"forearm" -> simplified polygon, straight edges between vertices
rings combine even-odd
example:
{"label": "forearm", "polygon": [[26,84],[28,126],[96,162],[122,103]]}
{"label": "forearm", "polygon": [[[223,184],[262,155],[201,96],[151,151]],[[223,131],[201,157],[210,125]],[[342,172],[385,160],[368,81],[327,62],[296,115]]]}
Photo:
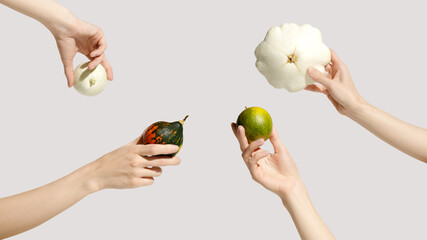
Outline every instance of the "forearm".
{"label": "forearm", "polygon": [[68,10],[59,4],[54,1],[50,0],[0,0],[0,4],[1,3],[5,5],[40,22],[44,25],[51,31],[60,31],[67,27],[71,25],[75,18],[73,14]]}
{"label": "forearm", "polygon": [[357,108],[357,110],[351,112],[348,116],[359,124],[378,137],[389,144],[403,152],[411,156],[424,162],[427,162],[427,129],[420,128],[400,120],[389,114],[367,103],[362,103]]}
{"label": "forearm", "polygon": [[8,197],[0,199],[0,239],[15,235],[33,228],[43,223],[71,206],[92,192],[96,191],[90,181],[91,173],[91,167],[87,165],[64,177],[56,181],[33,190]]}
{"label": "forearm", "polygon": [[302,240],[330,240],[335,238],[321,218],[318,214],[313,205],[306,189],[304,186],[296,188],[292,193],[286,195],[286,197],[282,197],[282,201],[284,205],[290,214],[297,229]]}

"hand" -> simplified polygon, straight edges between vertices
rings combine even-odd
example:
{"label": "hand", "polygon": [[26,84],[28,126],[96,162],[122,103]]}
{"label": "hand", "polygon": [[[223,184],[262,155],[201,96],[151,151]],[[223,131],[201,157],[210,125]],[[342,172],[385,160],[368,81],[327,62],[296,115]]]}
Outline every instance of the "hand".
{"label": "hand", "polygon": [[74,82],[74,73],[73,60],[78,51],[91,60],[88,66],[90,70],[94,68],[100,63],[106,70],[108,79],[113,80],[113,74],[111,66],[105,56],[104,52],[107,48],[107,44],[102,30],[98,27],[74,17],[73,19],[68,27],[61,26],[56,29],[50,29],[56,40],[58,48],[64,67],[65,74],[68,82],[68,87],[72,87]]}
{"label": "hand", "polygon": [[353,112],[362,103],[367,103],[360,95],[356,89],[347,66],[340,60],[335,52],[331,50],[331,66],[330,64],[325,67],[327,74],[324,74],[311,67],[308,69],[308,73],[313,80],[321,84],[321,85],[314,84],[306,87],[306,90],[322,93],[326,95],[339,113],[347,116]]}
{"label": "hand", "polygon": [[157,144],[143,145],[137,144],[139,138],[130,143],[103,156],[94,162],[90,163],[88,166],[93,170],[90,179],[90,186],[92,191],[96,191],[107,188],[114,188],[118,189],[129,188],[135,188],[150,185],[154,183],[154,177],[159,177],[162,172],[161,166],[179,165],[180,161],[179,157],[167,157],[155,156],[162,154],[170,154],[178,151],[179,147],[175,145],[161,145]]}
{"label": "hand", "polygon": [[274,147],[274,153],[270,153],[260,148],[264,143],[264,139],[259,139],[249,144],[245,134],[245,129],[240,125],[236,131],[236,124],[232,123],[232,129],[239,142],[243,159],[247,166],[254,180],[259,183],[267,189],[278,195],[282,200],[286,200],[287,196],[293,192],[296,187],[304,187],[301,180],[295,163],[285,147],[282,143],[274,127],[269,139]]}

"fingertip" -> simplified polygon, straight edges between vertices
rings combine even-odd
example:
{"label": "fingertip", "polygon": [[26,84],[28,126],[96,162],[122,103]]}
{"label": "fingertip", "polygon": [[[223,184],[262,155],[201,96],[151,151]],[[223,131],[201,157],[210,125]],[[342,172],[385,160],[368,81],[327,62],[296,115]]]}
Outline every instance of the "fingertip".
{"label": "fingertip", "polygon": [[168,145],[170,146],[170,151],[173,152],[177,152],[179,150],[179,146],[171,144],[172,145]]}
{"label": "fingertip", "polygon": [[244,132],[245,130],[243,126],[241,125],[240,124],[237,128],[237,132],[240,133]]}
{"label": "fingertip", "polygon": [[258,148],[262,146],[265,142],[265,139],[261,138],[259,139],[258,139],[255,141],[251,143]]}
{"label": "fingertip", "polygon": [[107,79],[111,81],[113,80],[113,72],[111,67],[111,65],[107,71]]}
{"label": "fingertip", "polygon": [[317,76],[318,70],[313,67],[309,67],[307,70],[308,73],[312,78]]}

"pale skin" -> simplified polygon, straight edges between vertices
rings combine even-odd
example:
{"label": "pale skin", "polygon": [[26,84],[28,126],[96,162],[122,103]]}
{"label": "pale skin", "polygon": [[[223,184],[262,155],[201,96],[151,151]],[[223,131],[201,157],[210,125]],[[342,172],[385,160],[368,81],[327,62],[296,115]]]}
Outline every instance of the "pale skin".
{"label": "pale skin", "polygon": [[37,20],[49,29],[55,38],[63,65],[68,87],[72,87],[74,82],[74,71],[73,60],[78,51],[86,56],[90,61],[88,68],[91,70],[100,64],[106,69],[108,81],[113,79],[113,72],[110,64],[105,56],[105,52],[107,45],[103,31],[98,27],[77,18],[68,10],[52,0],[0,0],[0,3]]}
{"label": "pale skin", "polygon": [[[84,166],[64,177],[46,185],[29,191],[0,199],[0,240],[23,232],[33,228],[45,222],[76,203],[88,195],[103,189],[110,188],[120,189],[127,188],[135,188],[154,184],[154,178],[160,176],[162,172],[161,167],[180,164],[180,158],[156,157],[156,155],[173,153],[179,150],[176,145],[137,145],[138,138],[128,144],[115,150]],[[47,0],[0,0],[0,3],[37,20],[47,27],[55,37],[69,87],[73,86],[74,78],[73,60],[78,51],[90,59],[89,69],[95,68],[98,64],[102,64],[106,70],[108,79],[113,80],[112,69],[105,56],[104,52],[107,46],[103,32],[100,28],[85,22],[77,18],[66,9],[53,1]]]}
{"label": "pale skin", "polygon": [[64,177],[46,185],[26,192],[0,199],[0,239],[6,238],[23,232],[33,228],[45,222],[73,205],[88,195],[103,189],[112,188],[117,189],[136,188],[153,184],[155,177],[159,177],[162,173],[162,167],[167,166],[178,165],[181,160],[177,157],[156,157],[156,155],[165,154],[170,154],[178,151],[178,146],[174,145],[141,145],[137,144],[139,137],[128,144],[111,152],[106,154],[95,161],[88,164]]}
{"label": "pale skin", "polygon": [[415,126],[398,119],[391,115],[381,110],[370,104],[360,96],[353,82],[348,68],[332,49],[331,52],[331,64],[326,66],[327,74],[323,74],[313,68],[308,68],[308,73],[317,84],[307,86],[306,90],[322,93],[326,95],[339,113],[350,118],[387,143],[401,151],[423,162],[427,163],[427,129]]}
{"label": "pale skin", "polygon": [[251,143],[249,143],[245,135],[245,130],[241,125],[236,129],[236,125],[232,122],[232,129],[239,143],[242,153],[242,157],[253,179],[264,187],[277,195],[281,198],[283,204],[290,214],[302,240],[330,240],[335,239],[333,235],[316,211],[311,201],[306,188],[300,176],[295,163],[286,148],[282,143],[274,127],[269,139],[274,147],[274,153],[270,153],[265,150],[259,148],[265,143],[264,139],[259,139]]}

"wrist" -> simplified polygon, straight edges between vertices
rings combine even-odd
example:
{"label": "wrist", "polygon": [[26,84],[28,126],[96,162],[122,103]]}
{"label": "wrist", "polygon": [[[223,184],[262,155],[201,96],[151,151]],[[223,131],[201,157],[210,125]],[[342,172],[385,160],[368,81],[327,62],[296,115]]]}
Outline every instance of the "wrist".
{"label": "wrist", "polygon": [[369,111],[370,108],[372,108],[372,104],[371,106],[366,100],[363,99],[351,107],[351,110],[346,113],[345,115],[351,119],[357,122],[365,112]]}
{"label": "wrist", "polygon": [[361,97],[360,97],[356,100],[348,107],[346,112],[345,115],[346,116],[352,119],[357,116],[364,111],[365,111],[369,104],[366,100]]}
{"label": "wrist", "polygon": [[66,35],[72,31],[77,19],[68,9],[61,7],[60,7],[52,14],[46,17],[39,20],[54,36],[56,38],[61,36]]}
{"label": "wrist", "polygon": [[283,191],[278,194],[282,201],[282,202],[287,209],[291,208],[297,205],[305,204],[308,200],[309,202],[309,196],[305,186],[302,180],[298,180],[293,186],[292,188],[287,190],[286,192]]}
{"label": "wrist", "polygon": [[102,189],[98,181],[97,176],[96,174],[97,170],[96,162],[92,162],[82,167],[76,171],[80,177],[81,181],[80,185],[83,191],[88,195],[92,193],[96,192]]}

